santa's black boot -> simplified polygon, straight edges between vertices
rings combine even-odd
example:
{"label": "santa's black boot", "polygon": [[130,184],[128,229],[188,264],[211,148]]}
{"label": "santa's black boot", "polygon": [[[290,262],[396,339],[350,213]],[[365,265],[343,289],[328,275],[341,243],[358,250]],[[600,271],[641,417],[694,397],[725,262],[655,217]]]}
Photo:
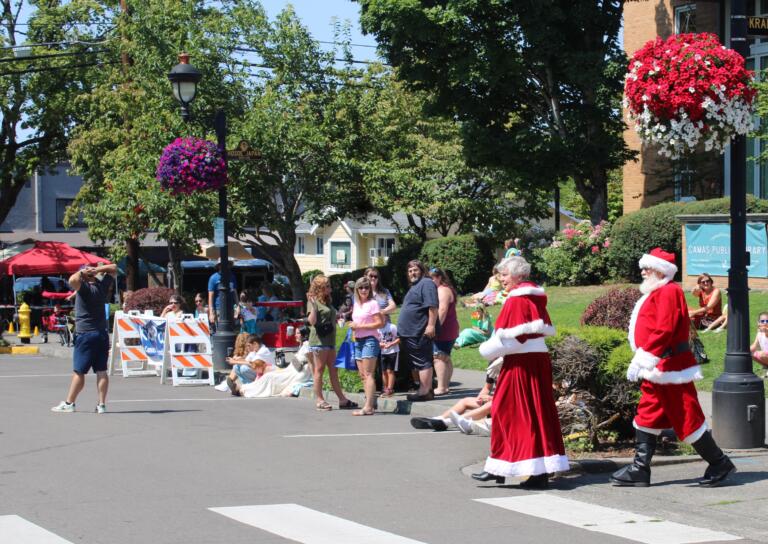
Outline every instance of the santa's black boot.
{"label": "santa's black boot", "polygon": [[657,437],[653,434],[647,433],[638,429],[636,432],[636,452],[633,464],[624,467],[613,473],[610,479],[611,483],[617,486],[648,487],[650,484],[651,472],[650,468],[657,441]]}
{"label": "santa's black boot", "polygon": [[704,475],[703,479],[699,481],[700,486],[713,487],[720,485],[731,473],[736,472],[736,468],[727,455],[718,447],[713,438],[710,431],[706,431],[701,438],[692,444],[693,447],[702,458],[709,463]]}

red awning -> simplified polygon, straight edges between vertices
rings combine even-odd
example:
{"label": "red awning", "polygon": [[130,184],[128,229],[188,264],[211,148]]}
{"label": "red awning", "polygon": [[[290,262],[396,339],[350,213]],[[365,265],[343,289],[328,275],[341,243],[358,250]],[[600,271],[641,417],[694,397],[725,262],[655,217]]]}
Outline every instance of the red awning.
{"label": "red awning", "polygon": [[63,242],[45,242],[37,241],[34,247],[5,260],[0,262],[0,274],[20,276],[64,274],[71,274],[79,270],[82,265],[96,265],[100,263],[111,263],[107,259],[75,248]]}

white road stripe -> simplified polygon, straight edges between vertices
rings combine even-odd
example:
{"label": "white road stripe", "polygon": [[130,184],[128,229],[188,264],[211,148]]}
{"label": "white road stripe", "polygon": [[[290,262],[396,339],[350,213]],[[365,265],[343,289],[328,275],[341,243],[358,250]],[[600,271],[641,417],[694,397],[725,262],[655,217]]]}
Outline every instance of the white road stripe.
{"label": "white road stripe", "polygon": [[562,498],[549,494],[533,494],[514,497],[475,499],[477,501],[509,510],[587,530],[611,535],[648,544],[689,544],[703,542],[741,540],[740,536],[689,526],[616,509],[604,507],[574,500]]}
{"label": "white road stripe", "polygon": [[240,522],[300,543],[307,544],[421,544],[424,543],[373,528],[295,504],[275,504],[232,507],[208,508],[210,510]]}
{"label": "white road stripe", "polygon": [[0,542],[10,544],[72,544],[71,542],[60,537],[16,515],[4,515],[0,517]]}
{"label": "white road stripe", "polygon": [[393,432],[371,433],[355,433],[333,434],[307,434],[287,435],[283,435],[283,438],[313,438],[336,437],[351,437],[374,436],[410,435],[437,435],[446,433],[459,432],[456,430],[450,430],[440,433],[419,431],[405,432]]}

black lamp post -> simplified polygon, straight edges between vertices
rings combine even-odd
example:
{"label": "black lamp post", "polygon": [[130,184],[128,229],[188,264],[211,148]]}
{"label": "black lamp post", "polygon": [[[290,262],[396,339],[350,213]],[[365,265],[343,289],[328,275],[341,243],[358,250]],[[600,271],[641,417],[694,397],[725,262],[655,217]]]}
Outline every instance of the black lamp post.
{"label": "black lamp post", "polygon": [[[730,204],[731,224],[730,236],[731,244],[731,260],[729,272],[728,295],[729,299],[728,312],[727,346],[724,364],[724,372],[715,381],[713,387],[713,426],[716,439],[722,447],[739,449],[763,447],[765,439],[765,401],[763,381],[752,373],[752,361],[749,349],[749,312],[747,267],[749,263],[749,255],[746,249],[746,136],[737,136],[731,144],[731,200]],[[748,55],[746,7],[746,0],[731,0],[731,48],[747,59]]]}
{"label": "black lamp post", "polygon": [[[230,283],[231,274],[228,255],[228,227],[227,190],[225,185],[219,189],[219,211],[216,223],[215,241],[220,253],[220,280],[218,300],[221,305],[216,330],[212,337],[212,350],[214,371],[227,371],[226,358],[234,344],[235,336],[233,324],[233,300],[231,296]],[[183,53],[179,55],[179,64],[173,67],[168,76],[171,82],[175,98],[181,103],[182,117],[187,122],[190,118],[189,105],[195,99],[198,83],[202,76],[201,72],[189,63],[189,54]],[[226,145],[227,126],[224,109],[218,109],[215,116],[214,125],[217,138],[217,146],[227,166]]]}

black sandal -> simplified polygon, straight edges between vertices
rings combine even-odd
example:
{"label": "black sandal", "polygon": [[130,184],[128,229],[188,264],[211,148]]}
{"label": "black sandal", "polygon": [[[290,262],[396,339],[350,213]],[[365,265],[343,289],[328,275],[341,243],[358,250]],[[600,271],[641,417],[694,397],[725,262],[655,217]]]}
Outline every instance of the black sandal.
{"label": "black sandal", "polygon": [[359,408],[359,405],[353,401],[349,400],[351,399],[346,399],[346,403],[342,404],[343,403],[339,403],[339,409],[344,410],[356,409]]}

